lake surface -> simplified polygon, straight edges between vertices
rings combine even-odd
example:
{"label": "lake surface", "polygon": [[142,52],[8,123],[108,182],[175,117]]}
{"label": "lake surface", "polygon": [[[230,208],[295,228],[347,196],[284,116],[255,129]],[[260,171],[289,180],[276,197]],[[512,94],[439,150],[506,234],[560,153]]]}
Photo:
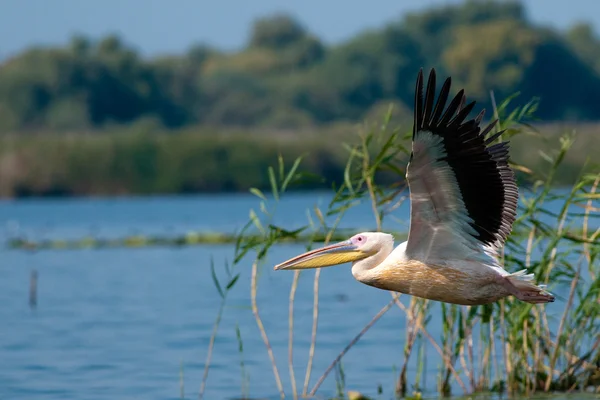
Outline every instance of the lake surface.
{"label": "lake surface", "polygon": [[[0,399],[73,399],[84,400],[112,398],[172,399],[197,397],[220,297],[211,278],[210,262],[213,258],[219,275],[225,280],[224,262],[232,262],[234,248],[229,245],[170,248],[51,250],[32,252],[0,248]],[[234,232],[246,224],[250,207],[258,208],[258,200],[251,195],[209,196],[7,201],[0,202],[0,241],[19,235],[30,239],[75,238],[83,236],[116,237],[132,234],[179,234],[194,230]],[[243,379],[240,364],[242,357],[248,377],[249,396],[279,398],[271,365],[250,307],[250,283],[251,259],[236,266],[241,277],[228,298],[215,345],[205,399],[222,399],[242,396]],[[310,387],[349,341],[351,340],[390,299],[390,294],[355,282],[347,266],[322,270],[320,285],[320,310],[318,336]],[[397,368],[403,363],[405,313],[394,306],[343,359],[347,389],[375,395],[380,384],[384,398],[392,398]],[[288,301],[293,272],[273,271],[271,266],[306,249],[300,245],[280,245],[273,248],[259,278],[258,305],[277,363],[286,393],[291,393],[288,366]],[[302,273],[296,297],[294,360],[297,385],[302,388],[311,336],[314,270]],[[306,209],[318,205],[326,208],[329,193],[291,194],[280,203],[275,221],[286,227],[302,226],[306,221]],[[375,229],[368,203],[352,209],[342,226]],[[439,356],[429,348],[424,386],[434,390]],[[385,226],[396,231],[407,231],[408,203],[395,210],[396,219],[389,219]],[[38,307],[30,308],[28,298],[30,272],[38,270]],[[336,386],[333,372],[321,387],[319,394],[334,395]],[[240,329],[244,351],[239,354],[236,324]],[[441,327],[430,324],[430,334],[438,339]]]}

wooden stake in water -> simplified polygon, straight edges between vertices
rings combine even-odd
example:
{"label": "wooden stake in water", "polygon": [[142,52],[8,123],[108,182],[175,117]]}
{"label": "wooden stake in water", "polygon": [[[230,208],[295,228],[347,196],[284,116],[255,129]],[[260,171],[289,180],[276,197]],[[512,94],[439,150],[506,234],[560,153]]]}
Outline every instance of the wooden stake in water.
{"label": "wooden stake in water", "polygon": [[37,285],[38,275],[37,270],[32,270],[30,277],[29,298],[29,304],[31,308],[36,308],[37,304]]}

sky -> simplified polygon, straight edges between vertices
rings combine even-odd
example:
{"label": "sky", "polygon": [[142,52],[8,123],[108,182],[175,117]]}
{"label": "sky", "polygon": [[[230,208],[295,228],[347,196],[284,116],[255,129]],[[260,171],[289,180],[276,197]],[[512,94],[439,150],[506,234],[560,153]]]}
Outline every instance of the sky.
{"label": "sky", "polygon": [[[100,1],[80,0],[0,0],[0,60],[11,56],[32,45],[59,45],[67,43],[74,34],[83,34],[92,38],[99,38],[111,33],[115,33],[146,56],[179,53],[183,52],[195,43],[206,43],[227,50],[234,50],[243,46],[248,38],[249,29],[256,18],[279,12],[289,13],[296,17],[311,31],[327,43],[336,43],[349,38],[361,31],[379,27],[388,22],[399,19],[407,12],[421,10],[429,6],[456,3],[461,0],[304,0],[300,1],[266,0],[175,0],[171,2],[164,0],[104,0]],[[565,29],[577,22],[584,21],[591,22],[596,31],[600,33],[600,0],[523,0],[529,16],[536,23],[553,26],[558,29]]]}

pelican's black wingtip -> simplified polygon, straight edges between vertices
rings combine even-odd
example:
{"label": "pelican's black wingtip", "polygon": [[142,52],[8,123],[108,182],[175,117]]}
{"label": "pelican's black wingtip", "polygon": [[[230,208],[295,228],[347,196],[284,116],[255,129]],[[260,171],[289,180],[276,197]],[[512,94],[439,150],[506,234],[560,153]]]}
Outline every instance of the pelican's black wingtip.
{"label": "pelican's black wingtip", "polygon": [[436,93],[436,89],[437,73],[435,68],[430,68],[426,90],[424,79],[424,68],[420,67],[417,75],[415,91],[414,108],[415,112],[414,116],[415,120],[414,133],[419,130],[438,125],[443,114],[448,117],[446,123],[457,113],[465,107],[466,96],[464,98],[464,90],[460,90],[455,97],[460,102],[451,104],[452,111],[450,114],[444,113],[444,108],[449,95],[452,82],[452,78],[449,76],[444,80],[436,102],[434,100]]}
{"label": "pelican's black wingtip", "polygon": [[[509,152],[507,141],[491,145],[500,136],[501,132],[491,132],[499,121],[493,120],[483,130],[480,126],[486,112],[483,108],[472,120],[465,121],[476,105],[475,101],[468,102],[463,88],[450,98],[451,77],[446,78],[439,92],[437,101],[434,102],[436,71],[432,68],[430,72],[426,90],[424,84],[423,68],[420,68],[417,78],[417,85],[415,93],[415,104],[413,143],[418,136],[418,131],[424,131],[440,139],[445,155],[438,159],[447,163],[453,174],[468,215],[474,221],[469,223],[475,232],[470,235],[485,245],[494,245],[505,242],[515,220],[518,197],[518,190],[512,169],[508,165]],[[424,144],[431,146],[433,142],[429,141]],[[415,154],[411,152],[411,163]]]}
{"label": "pelican's black wingtip", "polygon": [[414,140],[416,133],[419,129],[422,121],[423,115],[423,68],[421,67],[418,73],[416,82],[414,102],[413,141]]}
{"label": "pelican's black wingtip", "polygon": [[424,107],[423,118],[420,122],[420,127],[428,126],[433,112],[434,101],[436,89],[436,77],[435,70],[432,68],[430,72],[427,84],[425,95],[425,102]]}
{"label": "pelican's black wingtip", "polygon": [[431,68],[430,71],[429,76],[429,80],[434,79],[434,81],[436,77],[436,73],[435,68]]}

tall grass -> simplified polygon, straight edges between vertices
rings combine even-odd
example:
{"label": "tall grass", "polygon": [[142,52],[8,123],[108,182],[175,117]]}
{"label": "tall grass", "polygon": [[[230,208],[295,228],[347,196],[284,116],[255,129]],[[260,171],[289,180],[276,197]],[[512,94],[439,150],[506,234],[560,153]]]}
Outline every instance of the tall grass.
{"label": "tall grass", "polygon": [[[292,161],[303,154],[302,170],[322,177],[293,187],[301,189],[326,188],[329,182],[340,179],[347,161],[347,152],[338,145],[357,127],[350,125],[317,127],[312,131],[265,131],[253,129],[239,130],[215,129],[201,126],[173,132],[133,125],[133,126],[85,134],[62,134],[45,132],[34,135],[21,134],[0,136],[0,197],[34,196],[69,196],[247,191],[252,186],[269,192],[270,184],[266,171],[269,165],[277,164],[277,154],[281,154],[288,169]],[[562,184],[575,179],[590,149],[600,149],[600,124],[581,126],[582,133],[563,161],[554,179]],[[516,135],[512,151],[514,158],[530,169],[539,170],[546,162],[540,153],[531,151],[532,147],[549,150],[558,144],[560,125],[543,125],[544,141],[532,135]],[[396,181],[396,174],[388,174],[377,176],[377,182],[385,186]],[[410,137],[402,135],[397,139],[403,149],[410,145]],[[373,152],[377,146],[368,146]]]}
{"label": "tall grass", "polygon": [[[592,229],[600,216],[599,198],[600,168],[581,159],[588,173],[579,174],[568,191],[554,191],[557,176],[574,143],[575,135],[571,133],[562,136],[558,146],[551,152],[540,152],[545,162],[542,168],[532,169],[513,163],[514,168],[526,176],[531,189],[522,191],[518,217],[500,260],[508,271],[526,268],[558,296],[552,307],[532,305],[510,297],[489,305],[467,307],[434,302],[414,297],[406,305],[399,300],[400,294],[390,293],[390,300],[351,342],[340,348],[340,354],[319,377],[313,387],[309,386],[318,331],[320,269],[314,271],[313,321],[311,343],[304,379],[295,376],[293,353],[294,337],[294,303],[299,272],[295,272],[289,298],[288,365],[291,387],[284,389],[256,299],[258,268],[264,265],[271,247],[289,238],[325,235],[326,242],[334,236],[347,210],[364,201],[371,203],[374,226],[380,231],[383,223],[406,198],[404,168],[410,152],[406,144],[408,135],[390,127],[387,118],[377,126],[365,126],[358,137],[346,145],[348,160],[339,184],[332,186],[333,199],[325,209],[315,208],[307,211],[307,225],[294,229],[273,224],[278,202],[294,184],[313,178],[302,173],[302,159],[298,158],[288,168],[281,157],[276,166],[267,168],[272,202],[267,203],[265,194],[257,188],[250,190],[257,196],[258,208],[251,211],[248,223],[238,236],[233,267],[243,261],[252,260],[251,298],[254,316],[272,364],[274,384],[282,397],[313,396],[332,370],[336,372],[339,395],[344,393],[343,357],[380,317],[393,307],[401,308],[406,318],[404,350],[395,386],[397,395],[420,397],[422,392],[435,390],[423,385],[425,357],[424,346],[431,346],[439,356],[436,391],[444,397],[458,392],[465,394],[487,392],[530,395],[540,392],[600,391],[600,229]],[[503,140],[525,135],[543,140],[541,134],[526,123],[533,118],[537,103],[533,101],[521,107],[512,107],[510,98],[493,110],[500,121],[497,129],[505,129]],[[428,332],[428,324],[435,320],[443,327],[440,338]],[[396,184],[379,185],[381,177],[397,174]],[[417,375],[410,381],[407,373],[409,362],[417,366]],[[552,213],[547,204],[561,202],[560,212]],[[554,318],[554,310],[562,306],[561,316]]]}

